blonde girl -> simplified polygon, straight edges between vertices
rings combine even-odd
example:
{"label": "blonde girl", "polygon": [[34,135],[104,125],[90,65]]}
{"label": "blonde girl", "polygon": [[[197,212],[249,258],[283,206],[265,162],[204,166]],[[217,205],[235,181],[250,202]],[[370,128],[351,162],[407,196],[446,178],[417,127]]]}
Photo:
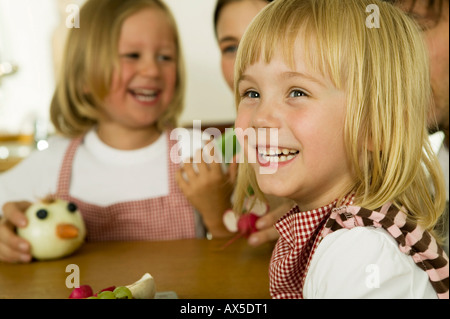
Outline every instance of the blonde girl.
{"label": "blonde girl", "polygon": [[[213,163],[208,166],[203,163],[200,165],[205,169],[195,170],[192,164],[185,164],[177,179],[180,187],[186,196],[195,207],[201,211],[218,211],[227,212],[232,206],[232,194],[235,183],[237,168],[236,163],[229,163],[228,170],[224,171],[219,163]],[[217,0],[214,12],[214,29],[217,41],[221,54],[221,67],[223,77],[231,91],[234,86],[234,67],[237,49],[240,41],[247,27],[251,21],[271,0]],[[260,217],[255,225],[257,230],[248,236],[248,243],[253,246],[258,246],[278,239],[278,234],[273,226],[276,221],[294,205],[291,200],[267,196],[267,204],[270,209],[265,215]],[[237,142],[233,130],[227,130],[218,141],[218,148],[222,150]],[[189,180],[182,178],[182,173],[189,173]],[[228,164],[231,160],[226,153],[224,157]],[[238,146],[235,151],[238,152]]]}
{"label": "blonde girl", "polygon": [[[273,298],[448,298],[448,258],[435,240],[433,229],[445,206],[444,182],[438,162],[428,142],[426,119],[431,99],[427,53],[417,25],[398,9],[384,2],[369,0],[284,0],[271,3],[252,23],[240,44],[235,70],[237,114],[236,128],[242,130],[239,139],[247,162],[239,167],[237,208],[239,212],[249,185],[259,194],[266,193],[293,199],[298,204],[275,224],[280,236],[272,256],[270,270],[270,290]],[[278,138],[275,142],[268,138],[270,129],[276,129]]]}
{"label": "blonde girl", "polygon": [[122,240],[159,240],[203,237],[204,228],[200,220],[176,184],[175,179],[179,161],[169,155],[177,142],[177,147],[191,146],[190,141],[175,141],[170,138],[170,129],[175,127],[183,106],[184,90],[184,68],[179,37],[175,21],[167,6],[161,0],[88,0],[80,11],[80,28],[70,29],[65,51],[63,67],[51,106],[51,119],[60,136],[53,139],[48,150],[35,153],[13,169],[0,177],[0,203],[3,208],[3,217],[0,227],[0,260],[12,262],[27,262],[31,260],[28,243],[15,235],[14,228],[26,225],[27,221],[21,212],[33,201],[48,195],[68,200],[76,204],[82,213],[87,225],[87,241]]}

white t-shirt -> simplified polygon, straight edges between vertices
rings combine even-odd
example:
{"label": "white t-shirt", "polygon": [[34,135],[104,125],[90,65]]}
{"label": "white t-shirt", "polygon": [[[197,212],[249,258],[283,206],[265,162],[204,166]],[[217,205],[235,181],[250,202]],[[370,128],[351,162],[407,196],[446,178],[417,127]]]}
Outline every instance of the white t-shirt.
{"label": "white t-shirt", "polygon": [[430,282],[427,273],[418,267],[411,258],[400,251],[394,238],[385,229],[370,227],[355,227],[351,229],[340,229],[326,236],[321,242],[312,258],[305,282],[303,293],[305,299],[424,299],[437,299],[437,295]]}
{"label": "white t-shirt", "polygon": [[449,202],[449,150],[445,147],[444,140],[445,136],[443,132],[440,131],[430,135],[430,141],[433,149],[437,156],[442,168],[444,175],[445,179],[446,191],[446,198]]}
{"label": "white t-shirt", "polygon": [[[85,202],[100,206],[105,206],[120,202],[145,199],[168,195],[169,190],[167,133],[161,134],[160,138],[151,145],[137,150],[125,151],[112,148],[102,142],[93,129],[85,137],[84,141],[78,148],[73,161],[71,185],[70,190],[71,196],[81,199]],[[34,201],[56,192],[59,174],[64,155],[71,140],[66,138],[58,137],[52,137],[49,141],[49,148],[43,151],[36,151],[12,169],[0,174],[0,209],[6,201],[26,200]],[[202,145],[201,141],[192,140],[193,131],[189,130],[191,139],[178,136],[178,141],[176,145],[181,147],[180,153],[183,158],[192,156]]]}
{"label": "white t-shirt", "polygon": [[430,136],[430,141],[435,152],[441,165],[444,175],[445,182],[446,188],[446,197],[447,205],[445,213],[444,219],[447,223],[446,230],[446,234],[444,244],[443,244],[445,252],[449,255],[449,228],[448,223],[449,213],[448,209],[449,201],[449,149],[445,146],[444,141],[445,136],[443,132],[440,131],[435,133]]}

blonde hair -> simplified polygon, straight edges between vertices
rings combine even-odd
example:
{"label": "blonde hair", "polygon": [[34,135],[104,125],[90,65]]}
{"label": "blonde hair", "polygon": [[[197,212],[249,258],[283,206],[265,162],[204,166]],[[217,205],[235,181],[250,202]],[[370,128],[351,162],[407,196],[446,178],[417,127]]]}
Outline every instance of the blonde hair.
{"label": "blonde hair", "polygon": [[[409,18],[393,5],[376,0],[284,0],[273,2],[261,12],[249,27],[240,44],[235,67],[235,84],[248,66],[260,60],[270,62],[276,51],[280,49],[287,64],[293,67],[295,62],[293,49],[295,40],[301,35],[305,41],[305,55],[311,68],[329,78],[337,88],[345,91],[347,96],[347,110],[344,130],[347,155],[354,169],[355,181],[347,191],[355,193],[354,204],[369,209],[376,209],[390,201],[398,207],[404,207],[409,213],[409,217],[430,231],[445,208],[444,180],[438,161],[430,146],[426,126],[426,118],[432,99],[429,75],[428,56],[418,26]],[[235,210],[241,211],[244,198],[248,195],[249,185],[259,197],[264,198],[257,184],[254,171],[245,162],[239,168]],[[380,28],[370,28],[365,25],[369,15],[366,11],[366,7],[374,4],[378,6],[380,14]],[[235,87],[236,106],[240,105],[240,95]]]}
{"label": "blonde hair", "polygon": [[99,109],[109,92],[112,78],[113,70],[119,70],[118,43],[123,22],[129,17],[142,9],[155,8],[164,12],[169,19],[174,31],[177,54],[177,75],[175,93],[170,105],[165,112],[157,121],[157,128],[162,131],[166,128],[177,126],[177,122],[183,108],[185,89],[185,72],[181,46],[175,19],[167,6],[161,0],[88,0],[80,11],[80,28],[74,28],[70,30],[66,43],[62,69],[51,104],[50,113],[52,122],[58,132],[69,137],[79,136],[87,132],[91,127],[97,123],[99,116]]}

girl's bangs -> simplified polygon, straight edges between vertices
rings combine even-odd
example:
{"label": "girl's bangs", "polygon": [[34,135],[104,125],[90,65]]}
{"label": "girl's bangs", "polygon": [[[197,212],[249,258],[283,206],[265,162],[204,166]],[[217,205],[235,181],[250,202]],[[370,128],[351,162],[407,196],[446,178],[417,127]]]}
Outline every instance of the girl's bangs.
{"label": "girl's bangs", "polygon": [[311,72],[316,72],[329,79],[339,89],[345,85],[343,75],[346,63],[342,57],[342,36],[339,36],[339,30],[332,30],[337,28],[326,24],[326,16],[321,16],[314,7],[300,1],[296,3],[290,3],[290,7],[281,3],[277,4],[277,15],[273,15],[271,8],[275,3],[267,6],[254,20],[247,30],[239,46],[239,51],[235,68],[235,83],[237,83],[247,67],[259,61],[270,63],[275,54],[280,53],[288,67],[295,69],[295,49],[300,47],[295,45],[298,40],[302,41],[303,56],[307,59],[306,63],[309,67]]}

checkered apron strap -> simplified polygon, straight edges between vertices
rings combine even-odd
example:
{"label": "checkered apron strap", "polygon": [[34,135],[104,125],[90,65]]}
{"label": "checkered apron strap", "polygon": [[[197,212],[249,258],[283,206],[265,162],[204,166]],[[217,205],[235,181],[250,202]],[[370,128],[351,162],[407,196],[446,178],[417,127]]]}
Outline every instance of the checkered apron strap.
{"label": "checkered apron strap", "polygon": [[[194,210],[177,186],[175,180],[175,175],[178,165],[172,162],[168,154],[169,195],[160,197],[141,200],[122,202],[107,206],[97,206],[83,201],[70,195],[70,185],[72,164],[77,148],[83,139],[78,139],[69,144],[60,172],[57,194],[55,196],[75,203],[79,208],[85,221],[87,230],[87,241],[125,241],[148,240],[170,240],[196,237]],[[168,142],[167,155],[176,142],[169,139],[170,134],[167,134]]]}
{"label": "checkered apron strap", "polygon": [[400,251],[412,257],[416,265],[426,272],[432,285],[440,299],[449,299],[449,261],[448,257],[430,233],[412,221],[407,219],[407,214],[389,203],[379,209],[374,211],[355,206],[346,206],[333,210],[322,233],[322,238],[339,229],[345,228],[349,229],[360,226],[371,226],[385,229],[398,242]]}
{"label": "checkered apron strap", "polygon": [[72,163],[78,147],[82,142],[84,137],[75,138],[70,142],[65,154],[60,170],[59,174],[57,190],[57,194],[60,196],[62,195],[67,196],[69,195],[70,185],[72,170]]}

